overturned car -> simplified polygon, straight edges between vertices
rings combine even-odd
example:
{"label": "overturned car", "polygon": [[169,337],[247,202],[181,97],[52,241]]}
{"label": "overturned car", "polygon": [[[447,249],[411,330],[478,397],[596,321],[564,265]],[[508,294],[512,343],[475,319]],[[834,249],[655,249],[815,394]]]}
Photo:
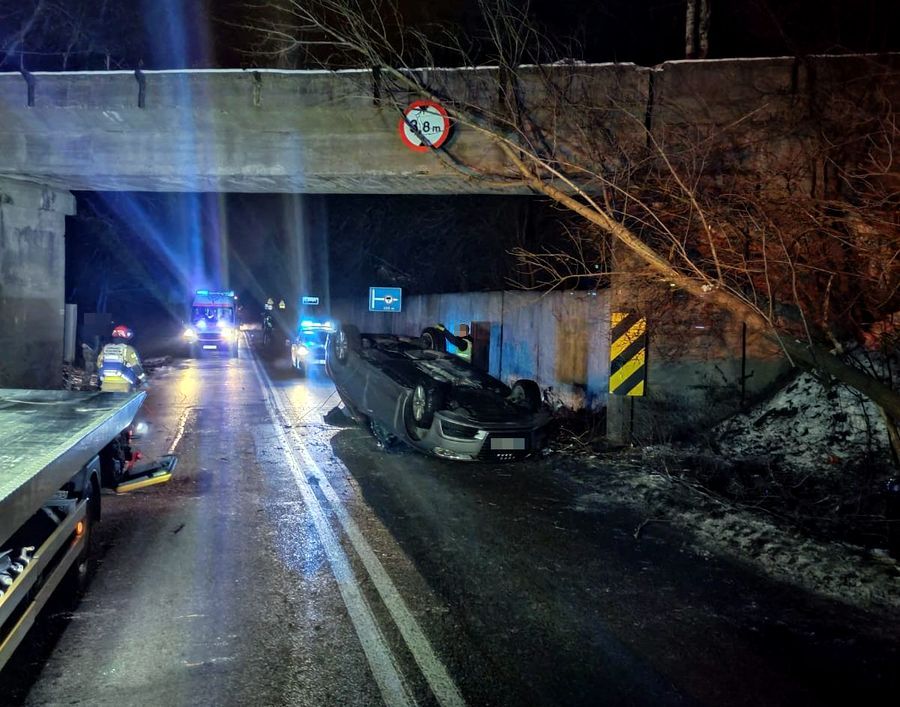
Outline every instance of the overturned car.
{"label": "overturned car", "polygon": [[430,328],[417,338],[378,334],[361,334],[355,326],[344,325],[329,337],[326,349],[326,369],[347,409],[358,422],[368,425],[373,434],[384,447],[405,443],[421,451],[445,458],[461,460],[505,461],[521,459],[541,449],[545,442],[551,417],[542,404],[540,389],[533,380],[520,380],[510,387],[445,351],[441,333]]}

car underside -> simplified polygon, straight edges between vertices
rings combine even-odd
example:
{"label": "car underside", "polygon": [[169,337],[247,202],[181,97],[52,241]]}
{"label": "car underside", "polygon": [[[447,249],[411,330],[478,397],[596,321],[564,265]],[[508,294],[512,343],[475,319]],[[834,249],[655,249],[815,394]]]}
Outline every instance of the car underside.
{"label": "car underside", "polygon": [[511,387],[454,356],[434,347],[439,336],[410,337],[376,334],[360,334],[354,327],[343,326],[330,338],[326,351],[326,368],[342,400],[356,420],[368,426],[384,448],[404,443],[418,450],[444,458],[461,460],[510,461],[524,458],[540,450],[545,443],[551,418],[541,403],[539,387],[531,380],[519,380]]}

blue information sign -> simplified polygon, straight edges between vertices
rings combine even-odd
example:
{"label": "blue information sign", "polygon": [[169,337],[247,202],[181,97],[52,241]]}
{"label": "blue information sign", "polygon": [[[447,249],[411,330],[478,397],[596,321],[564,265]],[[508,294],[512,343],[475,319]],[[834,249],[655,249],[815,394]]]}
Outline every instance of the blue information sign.
{"label": "blue information sign", "polygon": [[396,287],[369,287],[369,311],[392,312],[400,312],[401,308],[402,288]]}

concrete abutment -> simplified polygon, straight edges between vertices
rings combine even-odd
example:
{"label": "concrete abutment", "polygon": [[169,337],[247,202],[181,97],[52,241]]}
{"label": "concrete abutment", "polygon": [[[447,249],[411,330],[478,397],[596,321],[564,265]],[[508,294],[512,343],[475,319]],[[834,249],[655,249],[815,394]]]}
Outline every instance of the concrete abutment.
{"label": "concrete abutment", "polygon": [[75,201],[71,192],[34,183],[0,178],[0,348],[4,353],[0,361],[0,387],[43,388],[59,387],[61,379],[65,285],[65,217],[75,213]]}

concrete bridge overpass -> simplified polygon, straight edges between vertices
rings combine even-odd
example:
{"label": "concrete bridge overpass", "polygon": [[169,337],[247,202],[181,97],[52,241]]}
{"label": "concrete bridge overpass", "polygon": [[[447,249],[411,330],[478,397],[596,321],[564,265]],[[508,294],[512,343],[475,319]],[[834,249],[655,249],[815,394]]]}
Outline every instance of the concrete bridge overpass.
{"label": "concrete bridge overpass", "polygon": [[[370,194],[517,193],[516,185],[471,180],[429,155],[410,151],[397,136],[397,114],[377,101],[381,87],[371,71],[216,71],[0,73],[0,351],[0,385],[45,386],[56,383],[62,352],[65,216],[75,213],[71,190],[194,192],[207,191]],[[577,94],[586,110],[603,110],[603,125],[612,142],[646,141],[646,128],[662,141],[668,131],[730,125],[751,114],[754,118],[741,124],[773,155],[781,141],[794,139],[784,133],[785,117],[808,109],[818,81],[827,76],[856,78],[872,70],[867,58],[819,57],[669,63],[650,69],[627,64],[583,65],[522,69],[523,101],[537,112],[545,111],[546,73]],[[498,100],[494,68],[430,70],[426,79],[452,95],[464,95],[488,108]],[[484,136],[463,127],[456,130],[452,145],[459,157],[502,175],[508,167]],[[563,114],[552,122],[558,137],[565,137],[569,126]],[[896,71],[897,56],[882,61],[884,71]],[[747,156],[759,169],[759,154]]]}
{"label": "concrete bridge overpass", "polygon": [[[5,353],[0,363],[0,385],[45,386],[56,383],[62,354],[65,216],[75,213],[71,190],[114,191],[405,194],[526,193],[519,187],[471,180],[427,154],[410,151],[398,137],[396,112],[375,99],[380,89],[371,71],[212,71],[0,73],[0,347]],[[584,67],[580,81],[598,102],[613,98],[643,117],[648,95],[648,70],[630,65]],[[479,133],[459,129],[451,139],[459,156],[500,172],[505,168],[499,154]],[[492,69],[476,71],[442,70],[430,76],[451,90],[488,93]],[[497,95],[481,95],[478,99],[488,106]],[[530,100],[539,101],[537,81]]]}
{"label": "concrete bridge overpass", "polygon": [[[189,71],[0,74],[0,174],[64,189],[118,191],[444,194],[509,192],[510,187],[473,181],[426,153],[413,152],[399,139],[397,111],[375,99],[381,90],[371,71],[280,71],[203,70]],[[581,70],[579,79],[598,105],[616,103],[635,115],[637,122],[623,115],[613,131],[640,130],[647,106],[650,71],[631,65],[597,65]],[[471,96],[481,105],[490,106],[498,97],[490,91],[492,69],[476,71],[436,70],[431,73],[454,94]],[[457,128],[452,141],[460,158],[498,172],[506,169],[500,154],[481,133]],[[544,83],[533,79],[530,100],[538,102]]]}

